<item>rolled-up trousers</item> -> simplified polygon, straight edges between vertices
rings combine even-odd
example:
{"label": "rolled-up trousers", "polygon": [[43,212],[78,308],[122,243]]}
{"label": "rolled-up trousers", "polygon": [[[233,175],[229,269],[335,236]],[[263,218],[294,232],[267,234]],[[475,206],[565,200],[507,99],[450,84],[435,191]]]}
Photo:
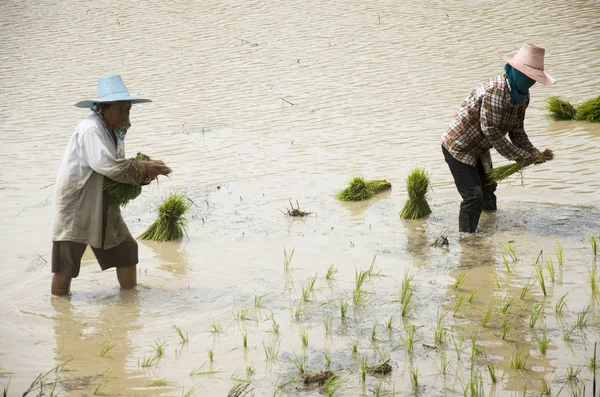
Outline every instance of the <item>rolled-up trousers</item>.
{"label": "rolled-up trousers", "polygon": [[478,159],[476,167],[465,164],[457,160],[442,145],[442,150],[445,158],[453,177],[458,191],[462,198],[459,215],[459,232],[476,233],[477,227],[482,210],[488,210],[493,211],[497,209],[495,192],[497,185],[496,183],[490,183],[485,174],[481,159]]}

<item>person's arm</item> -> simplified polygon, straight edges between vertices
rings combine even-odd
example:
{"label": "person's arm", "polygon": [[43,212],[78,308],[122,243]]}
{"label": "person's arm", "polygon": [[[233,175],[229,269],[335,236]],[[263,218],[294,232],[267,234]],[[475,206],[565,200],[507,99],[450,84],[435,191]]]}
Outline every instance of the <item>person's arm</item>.
{"label": "person's arm", "polygon": [[79,153],[81,157],[94,171],[107,177],[117,182],[131,184],[140,184],[147,181],[153,179],[158,175],[164,175],[171,169],[154,161],[138,161],[130,159],[116,159],[106,146],[104,141],[101,137],[102,132],[95,127],[91,127],[80,134],[78,145]]}
{"label": "person's arm", "polygon": [[483,97],[480,114],[481,129],[483,133],[498,153],[509,160],[520,161],[531,157],[529,152],[516,146],[505,136],[504,131],[500,128],[502,116],[502,106],[503,96],[501,91],[496,88],[489,88]]}
{"label": "person's arm", "polygon": [[[534,156],[541,152],[536,148],[534,146],[529,139],[524,129],[524,121],[525,113],[524,111],[522,117],[520,117],[519,122],[516,128],[509,132],[509,137],[512,143],[519,148],[526,151]],[[525,106],[526,108],[529,103],[529,98],[527,98]]]}

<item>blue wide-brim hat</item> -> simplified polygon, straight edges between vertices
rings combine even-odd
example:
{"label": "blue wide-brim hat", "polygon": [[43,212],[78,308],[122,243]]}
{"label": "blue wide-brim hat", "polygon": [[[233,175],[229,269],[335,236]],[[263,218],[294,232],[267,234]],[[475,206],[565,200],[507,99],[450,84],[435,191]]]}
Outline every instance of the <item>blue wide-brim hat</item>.
{"label": "blue wide-brim hat", "polygon": [[128,101],[132,104],[149,102],[153,102],[148,99],[137,98],[131,96],[120,75],[111,75],[98,78],[97,95],[96,99],[80,101],[75,104],[76,107],[83,108],[91,108],[94,104],[121,101]]}

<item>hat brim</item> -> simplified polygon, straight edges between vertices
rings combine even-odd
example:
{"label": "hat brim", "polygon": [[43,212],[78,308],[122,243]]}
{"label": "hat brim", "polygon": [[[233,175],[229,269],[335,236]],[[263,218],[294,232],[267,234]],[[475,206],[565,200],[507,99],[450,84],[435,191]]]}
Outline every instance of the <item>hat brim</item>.
{"label": "hat brim", "polygon": [[554,84],[557,81],[550,75],[542,70],[535,69],[526,65],[520,63],[513,60],[513,56],[506,55],[499,53],[496,54],[513,67],[535,81],[547,86]]}
{"label": "hat brim", "polygon": [[121,101],[127,101],[133,104],[153,102],[149,99],[146,99],[133,97],[127,94],[114,94],[116,95],[111,95],[101,98],[90,100],[86,100],[77,102],[74,106],[80,108],[91,108],[94,104],[103,103],[107,103]]}

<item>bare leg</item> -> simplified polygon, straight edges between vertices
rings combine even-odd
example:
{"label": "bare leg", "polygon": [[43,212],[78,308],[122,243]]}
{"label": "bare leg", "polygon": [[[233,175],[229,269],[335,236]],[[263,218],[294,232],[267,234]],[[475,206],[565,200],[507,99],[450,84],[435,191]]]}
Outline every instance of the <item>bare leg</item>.
{"label": "bare leg", "polygon": [[72,277],[55,273],[53,275],[51,289],[51,294],[59,296],[68,295],[70,292],[70,288]]}
{"label": "bare leg", "polygon": [[134,288],[137,284],[137,266],[134,265],[129,267],[119,268],[116,269],[117,276],[119,284],[120,284],[121,288],[125,289],[129,289]]}

